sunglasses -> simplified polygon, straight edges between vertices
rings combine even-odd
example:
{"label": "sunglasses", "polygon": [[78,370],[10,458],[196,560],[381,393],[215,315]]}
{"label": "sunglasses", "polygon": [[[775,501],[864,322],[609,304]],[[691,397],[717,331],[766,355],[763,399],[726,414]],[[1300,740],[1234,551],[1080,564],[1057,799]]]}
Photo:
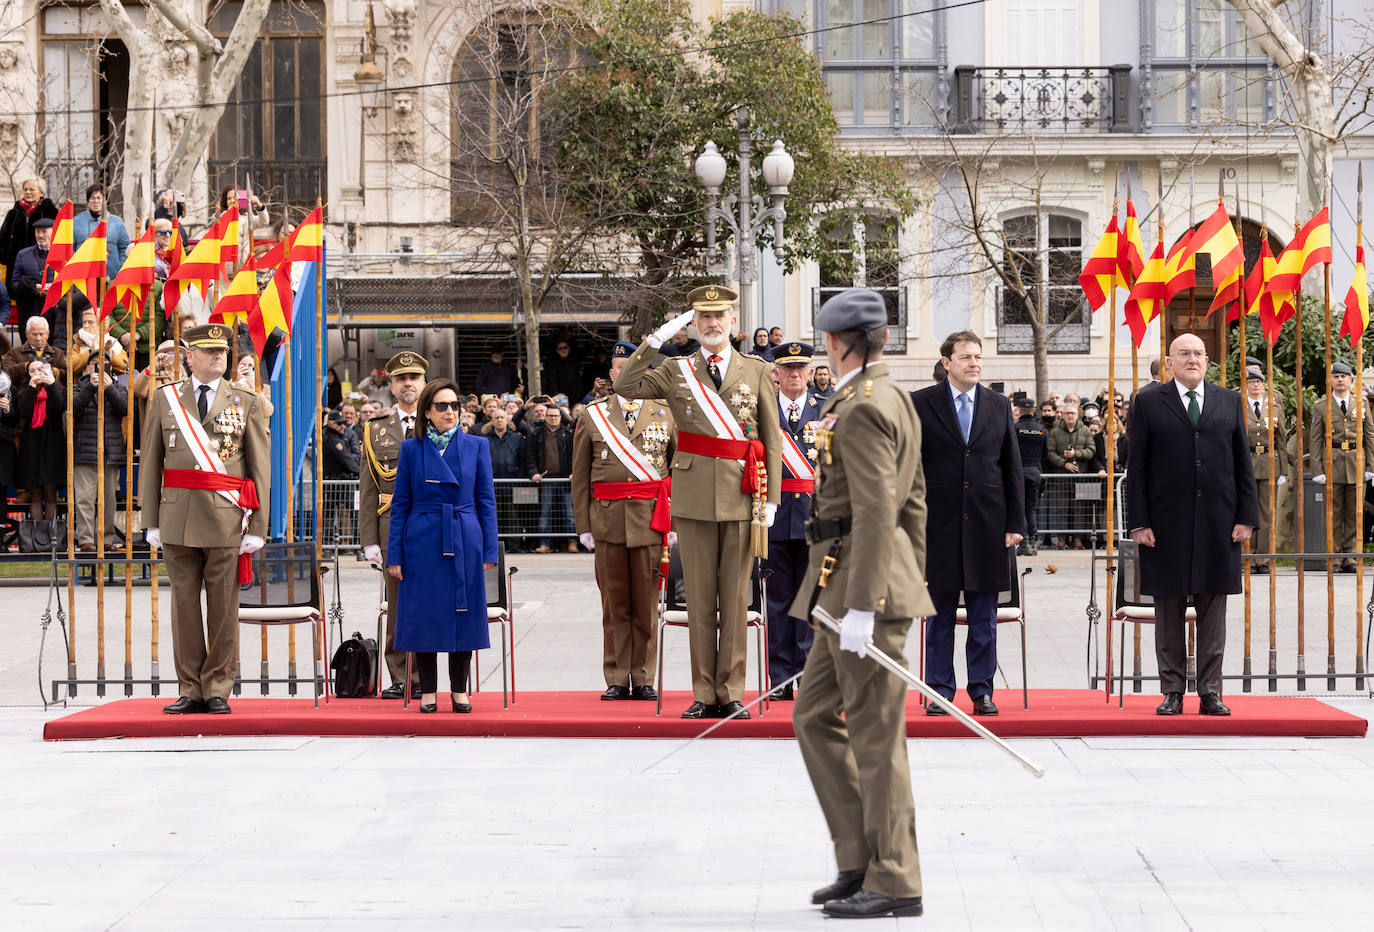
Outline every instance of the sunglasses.
{"label": "sunglasses", "polygon": [[451,411],[455,412],[459,411],[461,406],[458,402],[442,401],[434,401],[430,406],[432,410],[441,413],[447,413]]}

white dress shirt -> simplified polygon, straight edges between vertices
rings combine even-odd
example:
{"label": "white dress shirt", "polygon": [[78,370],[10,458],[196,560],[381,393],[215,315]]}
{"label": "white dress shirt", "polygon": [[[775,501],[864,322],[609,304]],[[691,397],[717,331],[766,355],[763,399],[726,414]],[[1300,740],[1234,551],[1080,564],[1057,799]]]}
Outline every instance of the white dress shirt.
{"label": "white dress shirt", "polygon": [[[1187,396],[1189,389],[1176,379],[1172,381],[1176,386],[1180,399],[1186,412],[1190,404],[1190,400]],[[1205,381],[1199,383],[1195,390],[1198,408],[1200,415],[1203,408],[1204,402],[1204,391]]]}

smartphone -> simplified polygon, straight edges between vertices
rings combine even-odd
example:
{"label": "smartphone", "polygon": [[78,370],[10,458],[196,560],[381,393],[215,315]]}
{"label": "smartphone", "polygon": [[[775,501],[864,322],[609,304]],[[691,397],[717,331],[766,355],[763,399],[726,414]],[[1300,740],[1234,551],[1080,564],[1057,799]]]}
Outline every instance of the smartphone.
{"label": "smartphone", "polygon": [[236,193],[239,212],[247,212],[250,208],[250,196],[248,190],[238,190]]}

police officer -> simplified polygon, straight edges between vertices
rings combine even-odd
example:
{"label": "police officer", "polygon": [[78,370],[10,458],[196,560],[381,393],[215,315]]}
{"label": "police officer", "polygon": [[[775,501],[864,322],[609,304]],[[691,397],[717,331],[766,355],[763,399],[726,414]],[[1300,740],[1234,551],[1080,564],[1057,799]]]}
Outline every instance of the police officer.
{"label": "police officer", "polygon": [[[1268,389],[1263,372],[1253,367],[1247,370],[1245,398],[1244,402],[1246,430],[1259,501],[1259,522],[1252,537],[1251,552],[1268,552],[1270,548],[1269,537],[1272,516],[1270,510],[1268,488],[1270,452],[1269,422],[1273,420],[1273,437],[1272,442],[1276,479],[1276,506],[1279,491],[1287,482],[1292,463],[1288,454],[1287,431],[1282,405],[1276,401],[1271,407],[1268,397]],[[1251,561],[1250,572],[1263,574],[1269,572],[1269,563],[1262,561]],[[1276,535],[1275,548],[1280,545],[1282,535]]]}
{"label": "police officer", "polygon": [[774,364],[780,391],[776,397],[783,442],[781,498],[777,516],[769,532],[767,567],[771,572],[767,584],[768,605],[769,678],[775,689],[774,699],[793,700],[794,684],[787,682],[801,672],[814,637],[810,622],[803,617],[793,617],[788,613],[805,573],[808,556],[804,525],[810,514],[816,460],[815,431],[822,401],[807,390],[812,370],[813,347],[792,341],[771,348],[769,358]]}
{"label": "police officer", "polygon": [[[1364,483],[1374,479],[1374,420],[1368,406],[1364,406],[1363,421],[1364,476],[1356,474],[1357,446],[1356,396],[1352,393],[1353,372],[1350,366],[1342,362],[1334,362],[1331,369],[1332,394],[1319,400],[1313,410],[1311,431],[1308,440],[1309,460],[1314,482],[1327,485],[1332,503],[1332,536],[1336,552],[1355,553],[1357,535],[1354,522],[1355,498]],[[1332,439],[1332,462],[1326,463],[1326,432],[1329,422]],[[1353,573],[1355,569],[1353,559],[1340,564],[1340,572]]]}
{"label": "police officer", "polygon": [[[359,486],[360,498],[359,534],[365,557],[379,567],[387,544],[390,521],[389,512],[401,442],[414,434],[414,425],[419,395],[425,384],[428,364],[421,354],[405,351],[394,355],[386,364],[393,407],[389,414],[373,418],[361,426],[362,458]],[[406,654],[394,648],[398,580],[385,574],[385,593],[388,611],[385,639],[385,661],[393,684],[381,692],[383,698],[403,698],[406,673]],[[421,698],[418,682],[411,682],[413,700]]]}
{"label": "police officer", "polygon": [[1025,539],[1018,547],[1019,555],[1034,555],[1038,553],[1038,540],[1036,516],[1041,483],[1041,465],[1047,452],[1048,429],[1036,415],[1036,404],[1033,398],[1023,397],[1016,400],[1019,417],[1014,424],[1021,458],[1024,493],[1024,505],[1027,534]]}
{"label": "police officer", "polygon": [[809,654],[793,717],[798,743],[834,845],[839,874],[833,883],[811,894],[827,916],[846,918],[920,915],[922,890],[906,739],[906,682],[875,667],[865,653],[869,641],[901,665],[912,618],[935,614],[924,580],[927,514],[920,423],[906,393],[893,381],[881,355],[887,333],[886,305],[880,294],[856,287],[828,299],[815,318],[838,379],[835,393],[822,408],[818,437],[820,452],[813,518],[807,529],[812,544],[808,572],[792,609],[796,616],[808,616],[816,604],[841,620],[841,633],[821,629]]}

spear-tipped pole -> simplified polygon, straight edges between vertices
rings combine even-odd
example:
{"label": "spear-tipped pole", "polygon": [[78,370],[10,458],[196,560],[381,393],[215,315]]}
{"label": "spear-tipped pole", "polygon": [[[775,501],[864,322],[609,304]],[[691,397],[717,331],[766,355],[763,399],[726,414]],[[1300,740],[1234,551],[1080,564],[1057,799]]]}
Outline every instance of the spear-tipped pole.
{"label": "spear-tipped pole", "polygon": [[[1252,589],[1250,582],[1250,564],[1249,555],[1253,549],[1252,541],[1247,540],[1242,545],[1243,617],[1243,657],[1244,691],[1250,691],[1250,676],[1252,669]],[[1238,335],[1239,339],[1237,369],[1241,392],[1244,394],[1247,376],[1246,367],[1246,321],[1248,305],[1245,289],[1246,273],[1242,249],[1242,262],[1239,275],[1238,310]],[[1238,179],[1235,186],[1235,209],[1232,219],[1238,240],[1241,240],[1240,218],[1241,208]],[[1222,360],[1227,359],[1229,339],[1223,339]],[[1223,322],[1223,336],[1229,337],[1226,326]],[[1225,366],[1223,361],[1222,381],[1225,385]]]}
{"label": "spear-tipped pole", "polygon": [[[1302,554],[1306,551],[1305,534],[1305,491],[1306,473],[1304,431],[1305,421],[1305,405],[1303,383],[1304,354],[1303,349],[1304,315],[1301,278],[1294,295],[1295,307],[1295,361],[1294,380],[1295,402],[1294,433],[1295,453],[1294,474],[1294,526],[1293,549],[1295,554]],[[1306,560],[1300,557],[1296,561],[1297,627],[1296,685],[1299,691],[1306,690],[1305,663],[1305,572]],[[1296,196],[1294,220],[1295,239],[1301,230],[1301,193]],[[1271,680],[1271,692],[1277,688]]]}
{"label": "spear-tipped pole", "polygon": [[[1323,496],[1326,525],[1326,551],[1329,555],[1335,552],[1333,517],[1333,416],[1331,395],[1333,391],[1332,365],[1331,264],[1328,260],[1323,266],[1323,288],[1326,403],[1325,433],[1323,438],[1325,454],[1324,465],[1327,481],[1327,487]],[[1326,561],[1328,613],[1327,622],[1328,655],[1327,659],[1328,691],[1336,690],[1334,646],[1335,636],[1334,559],[1328,556]],[[1362,475],[1356,480],[1361,486],[1363,481]],[[1329,205],[1329,197],[1323,206]]]}
{"label": "spear-tipped pole", "polygon": [[[1358,484],[1355,499],[1354,525],[1357,537],[1358,555],[1355,563],[1356,571],[1355,605],[1356,625],[1355,665],[1356,669],[1356,690],[1363,690],[1364,656],[1364,607],[1361,603],[1363,591],[1363,545],[1364,501],[1363,478],[1368,465],[1365,460],[1364,445],[1365,387],[1363,383],[1364,357],[1363,345],[1364,333],[1363,327],[1356,342],[1356,376],[1358,388],[1355,394],[1356,438],[1356,475]],[[1357,247],[1362,246],[1362,162],[1357,169],[1357,232],[1356,241]]]}

